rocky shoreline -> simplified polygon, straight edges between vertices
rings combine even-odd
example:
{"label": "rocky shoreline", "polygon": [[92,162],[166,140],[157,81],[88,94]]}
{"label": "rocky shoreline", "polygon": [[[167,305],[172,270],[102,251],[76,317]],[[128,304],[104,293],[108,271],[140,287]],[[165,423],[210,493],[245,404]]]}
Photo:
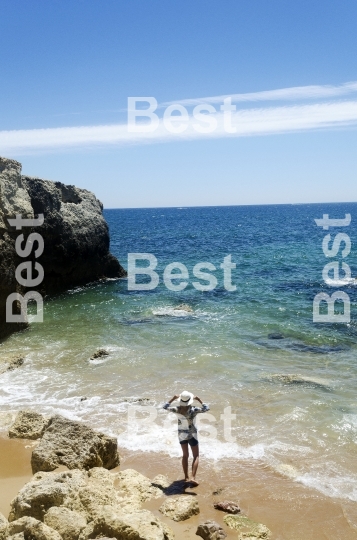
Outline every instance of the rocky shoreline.
{"label": "rocky shoreline", "polygon": [[[8,296],[14,292],[23,295],[28,290],[16,280],[16,270],[19,264],[29,261],[32,265],[36,262],[42,266],[44,273],[40,284],[30,288],[44,295],[53,295],[69,289],[105,278],[118,278],[126,276],[126,272],[119,262],[109,251],[109,228],[103,216],[103,205],[90,191],[61,183],[21,175],[22,165],[17,161],[0,157],[0,317],[0,340],[15,331],[26,327],[26,323],[6,321],[5,307]],[[19,236],[23,234],[22,249],[31,233],[40,234],[43,239],[44,249],[37,261],[33,250],[25,259],[17,253],[16,242]],[[38,226],[24,226],[21,230],[9,224],[8,219],[13,219],[18,215],[25,219],[35,220],[39,215],[43,215],[44,223]],[[14,306],[14,313],[18,313]]]}
{"label": "rocky shoreline", "polygon": [[[170,540],[187,537],[183,528],[178,530],[176,526],[201,513],[195,493],[187,493],[179,482],[172,482],[162,474],[150,479],[134,469],[118,470],[120,460],[116,439],[97,432],[84,424],[72,421],[58,415],[49,418],[32,411],[19,411],[7,434],[10,439],[18,438],[33,442],[31,464],[34,475],[23,487],[12,501],[8,519],[0,514],[0,540],[86,540],[92,538],[115,538],[119,540]],[[217,540],[229,537],[235,531],[235,539],[269,539],[271,534],[268,528],[240,514],[239,506],[231,501],[223,501],[215,507],[222,509],[222,525],[212,520],[205,520],[198,524],[196,535],[206,540]],[[151,502],[164,519],[161,519],[144,505]],[[173,523],[176,532],[167,524],[166,518]]]}

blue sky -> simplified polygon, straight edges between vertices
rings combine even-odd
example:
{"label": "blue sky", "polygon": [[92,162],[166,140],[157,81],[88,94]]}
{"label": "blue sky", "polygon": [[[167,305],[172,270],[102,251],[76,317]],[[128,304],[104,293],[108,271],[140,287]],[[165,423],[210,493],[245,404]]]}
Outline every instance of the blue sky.
{"label": "blue sky", "polygon": [[[73,1],[1,0],[0,64],[1,68],[0,103],[0,154],[22,161],[25,174],[71,183],[94,191],[107,207],[132,207],[356,201],[357,145],[357,35],[356,31],[357,7],[355,0],[336,1],[232,0],[222,2],[203,0],[173,2],[134,0]],[[154,96],[159,103],[182,103],[192,115],[193,100],[212,104],[218,112],[224,96],[236,96],[232,101],[237,107],[238,135],[228,136],[221,129],[209,136],[197,136],[187,129],[185,136],[169,136],[163,129],[151,138],[127,138],[127,99],[131,96]],[[156,111],[162,116],[164,107]]]}

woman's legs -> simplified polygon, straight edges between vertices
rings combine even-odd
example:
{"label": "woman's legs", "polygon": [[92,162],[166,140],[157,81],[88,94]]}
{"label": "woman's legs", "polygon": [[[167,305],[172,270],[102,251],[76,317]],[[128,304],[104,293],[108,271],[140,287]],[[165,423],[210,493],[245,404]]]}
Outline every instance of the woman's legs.
{"label": "woman's legs", "polygon": [[195,446],[191,446],[192,456],[193,454],[192,471],[192,479],[196,484],[196,479],[195,479],[199,463],[199,446],[198,444]]}
{"label": "woman's legs", "polygon": [[182,454],[183,452],[182,461],[182,466],[185,478],[185,482],[189,480],[188,469],[188,460],[189,456],[188,443],[183,443],[185,444],[180,444],[182,448]]}

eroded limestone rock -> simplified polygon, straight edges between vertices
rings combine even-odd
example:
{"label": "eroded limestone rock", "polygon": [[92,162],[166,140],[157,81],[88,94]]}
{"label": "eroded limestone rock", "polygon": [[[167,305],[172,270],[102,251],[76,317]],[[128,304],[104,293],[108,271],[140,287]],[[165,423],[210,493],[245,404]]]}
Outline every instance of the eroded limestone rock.
{"label": "eroded limestone rock", "polygon": [[153,498],[157,498],[162,496],[162,490],[154,484],[151,480],[140,473],[132,469],[127,469],[117,474],[117,483],[119,491],[126,508],[131,505],[140,508],[142,503]]}
{"label": "eroded limestone rock", "polygon": [[45,515],[44,518],[44,523],[59,533],[63,540],[77,540],[82,530],[86,527],[87,523],[86,519],[80,514],[65,507],[51,507]]}
{"label": "eroded limestone rock", "polygon": [[197,500],[194,496],[184,495],[179,497],[170,497],[160,506],[159,511],[173,520],[178,522],[183,521],[190,518],[191,516],[196,515],[200,512]]}
{"label": "eroded limestone rock", "polygon": [[79,537],[79,540],[84,540],[103,537],[114,538],[118,540],[174,540],[173,532],[166,526],[148,510],[141,510],[136,512],[130,513],[119,512],[110,507],[103,508],[102,514],[93,521],[84,529]]}
{"label": "eroded limestone rock", "polygon": [[8,521],[3,514],[0,513],[0,540],[5,540],[7,532],[8,522]]}
{"label": "eroded limestone rock", "polygon": [[79,488],[87,486],[87,474],[79,470],[57,473],[50,473],[40,472],[34,475],[31,481],[26,484],[18,493],[11,503],[11,508],[8,521],[12,522],[26,516],[35,518],[42,521],[46,512],[53,506],[65,506],[71,509],[74,503],[78,498]]}
{"label": "eroded limestone rock", "polygon": [[83,424],[69,420],[61,416],[57,415],[53,417],[42,438],[39,445],[33,450],[31,461],[32,468],[34,473],[38,471],[52,471],[60,465],[64,465],[71,469],[89,469],[95,467],[103,467],[109,469],[115,468],[119,463],[119,458],[116,439],[97,432]]}
{"label": "eroded limestone rock", "polygon": [[76,512],[90,522],[101,514],[103,507],[110,507],[127,512],[134,512],[141,508],[141,503],[153,497],[162,496],[162,491],[153,485],[149,479],[137,472],[129,469],[120,473],[111,473],[105,468],[94,468],[88,471],[80,470],[74,470],[63,472],[38,472],[20,491],[11,504],[11,509],[9,520],[13,521],[24,516],[29,516],[41,520],[46,520],[51,507],[63,507]]}
{"label": "eroded limestone rock", "polygon": [[5,538],[13,540],[19,540],[23,538],[25,540],[63,540],[59,533],[50,527],[38,520],[30,517],[24,517],[9,524],[7,532],[8,536]]}
{"label": "eroded limestone rock", "polygon": [[[78,469],[62,472],[38,472],[20,491],[11,504],[11,510],[9,518],[10,524],[17,524],[31,520],[40,521],[62,536],[62,540],[73,540],[102,537],[115,538],[119,540],[172,540],[174,536],[171,530],[150,512],[141,508],[141,504],[153,497],[163,496],[162,490],[156,486],[147,478],[136,471],[129,469],[120,473],[112,473],[103,468],[93,468],[88,471]],[[181,520],[184,512],[181,504],[176,510],[180,510]],[[22,534],[24,530],[18,527],[14,534]],[[189,510],[186,504],[186,515]]]}
{"label": "eroded limestone rock", "polygon": [[43,434],[50,421],[50,418],[44,416],[34,411],[25,410],[18,413],[13,424],[9,430],[8,434],[10,438],[21,438],[30,439],[34,440],[40,438]]}

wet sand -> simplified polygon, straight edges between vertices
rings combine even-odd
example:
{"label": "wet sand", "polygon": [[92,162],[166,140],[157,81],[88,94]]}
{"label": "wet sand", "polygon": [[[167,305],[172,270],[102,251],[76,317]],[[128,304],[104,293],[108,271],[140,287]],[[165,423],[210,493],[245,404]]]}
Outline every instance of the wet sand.
{"label": "wet sand", "polygon": [[[228,499],[239,503],[242,512],[254,520],[266,524],[273,534],[271,540],[357,540],[357,504],[350,502],[328,498],[316,491],[298,484],[288,478],[273,472],[262,464],[256,463],[225,461],[215,464],[201,459],[199,474],[200,486],[193,488],[187,488],[184,492],[198,498],[200,514],[177,524],[157,511],[163,499],[154,499],[143,506],[149,509],[173,529],[178,540],[193,540],[199,538],[194,534],[199,523],[207,519],[213,519],[222,525],[227,533],[227,540],[237,539],[237,532],[229,530],[223,521],[224,513],[213,509],[213,502]],[[30,461],[34,441],[14,440],[0,437],[0,512],[7,516],[9,512],[10,502],[20,489],[32,476]],[[116,470],[132,468],[151,478],[159,474],[165,474],[172,482],[172,493],[182,493],[182,484],[176,482],[182,479],[180,459],[151,453],[131,453],[120,448],[121,466]],[[219,496],[213,493],[219,491]]]}

